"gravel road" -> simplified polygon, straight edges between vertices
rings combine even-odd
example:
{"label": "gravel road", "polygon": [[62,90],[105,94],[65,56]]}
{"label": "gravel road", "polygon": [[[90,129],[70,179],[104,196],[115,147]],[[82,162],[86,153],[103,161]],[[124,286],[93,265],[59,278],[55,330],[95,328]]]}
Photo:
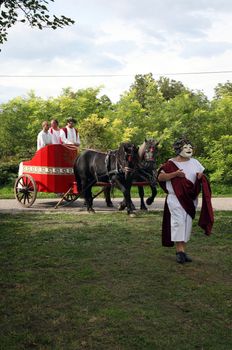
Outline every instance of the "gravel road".
{"label": "gravel road", "polygon": [[[55,198],[53,199],[37,199],[31,208],[25,208],[20,205],[15,199],[0,200],[0,213],[7,213],[30,212],[36,212],[40,211],[45,212],[87,212],[83,204],[83,200],[78,200],[72,203],[63,202],[56,210],[54,207],[58,202],[60,198]],[[212,198],[212,202],[214,210],[224,210],[222,211],[231,210],[232,212],[232,198]],[[116,198],[112,200],[115,208],[107,208],[103,199],[94,199],[94,209],[98,212],[109,212],[116,211],[121,198]],[[156,211],[163,210],[164,198],[156,198],[153,204],[149,208],[149,210]],[[138,210],[140,202],[138,198],[132,200]],[[199,199],[199,204],[198,209],[201,205],[201,199]]]}

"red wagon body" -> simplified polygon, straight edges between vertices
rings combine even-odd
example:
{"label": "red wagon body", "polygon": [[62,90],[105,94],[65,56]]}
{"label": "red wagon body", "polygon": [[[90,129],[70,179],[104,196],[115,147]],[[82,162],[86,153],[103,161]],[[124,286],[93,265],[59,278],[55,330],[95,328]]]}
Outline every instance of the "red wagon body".
{"label": "red wagon body", "polygon": [[[15,184],[15,191],[16,199],[24,206],[30,207],[34,203],[37,192],[60,193],[66,193],[69,189],[74,187],[75,179],[73,168],[74,162],[77,156],[77,148],[72,146],[62,145],[58,144],[56,145],[49,145],[44,147],[37,151],[32,159],[27,161],[23,161],[20,165],[19,176]],[[75,194],[77,194],[77,190]]]}
{"label": "red wagon body", "polygon": [[35,153],[35,156],[31,160],[23,162],[23,174],[27,174],[31,175],[36,182],[38,192],[48,192],[61,193],[66,192],[72,185],[75,180],[73,170],[73,165],[75,160],[77,156],[77,152],[76,148],[66,146],[59,144],[55,145],[49,145],[44,147]]}

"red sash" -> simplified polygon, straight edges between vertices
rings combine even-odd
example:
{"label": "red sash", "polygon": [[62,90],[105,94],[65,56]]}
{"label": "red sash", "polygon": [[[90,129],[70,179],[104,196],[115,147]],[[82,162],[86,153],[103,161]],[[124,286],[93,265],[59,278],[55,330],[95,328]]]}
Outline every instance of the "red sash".
{"label": "red sash", "polygon": [[[62,129],[64,132],[67,139],[68,135],[67,127],[62,128]],[[74,128],[75,132],[76,132],[76,136],[78,136],[78,129]]]}

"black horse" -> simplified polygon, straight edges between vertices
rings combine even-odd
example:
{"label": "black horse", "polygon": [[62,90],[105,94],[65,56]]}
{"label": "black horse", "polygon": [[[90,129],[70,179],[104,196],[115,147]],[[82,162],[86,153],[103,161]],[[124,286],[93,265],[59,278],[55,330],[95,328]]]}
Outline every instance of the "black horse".
{"label": "black horse", "polygon": [[100,152],[93,150],[86,150],[77,158],[74,164],[74,171],[79,191],[83,194],[88,212],[94,212],[93,205],[92,186],[98,182],[108,183],[119,188],[123,192],[128,214],[131,214],[133,211],[130,192],[133,174],[138,164],[138,149],[133,143],[122,143],[118,150],[110,151],[107,153]]}
{"label": "black horse", "polygon": [[[133,174],[133,179],[131,180],[135,183],[145,183],[143,182],[149,183],[151,190],[151,196],[147,198],[146,202],[147,206],[152,204],[157,194],[157,190],[156,173],[157,173],[156,166],[156,158],[158,142],[152,139],[146,140],[143,143],[139,148],[138,154],[139,156],[139,161],[138,166]],[[144,200],[144,189],[142,185],[138,186],[138,190],[140,198],[140,210],[147,210]],[[105,198],[107,206],[113,206],[110,195],[110,188],[105,188],[104,195],[105,193]],[[127,205],[124,199],[119,205],[119,210],[124,210]],[[131,207],[135,210],[133,203],[131,203]]]}

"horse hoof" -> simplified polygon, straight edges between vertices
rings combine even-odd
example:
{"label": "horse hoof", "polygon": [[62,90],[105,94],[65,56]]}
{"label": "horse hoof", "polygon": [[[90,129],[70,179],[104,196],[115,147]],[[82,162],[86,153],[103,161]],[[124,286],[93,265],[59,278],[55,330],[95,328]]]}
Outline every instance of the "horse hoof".
{"label": "horse hoof", "polygon": [[112,202],[111,203],[107,203],[107,207],[111,208],[115,207],[114,206]]}
{"label": "horse hoof", "polygon": [[119,211],[122,211],[127,207],[123,205],[119,205],[118,208]]}
{"label": "horse hoof", "polygon": [[88,211],[88,213],[93,214],[95,213],[95,210],[93,208],[89,208]]}
{"label": "horse hoof", "polygon": [[141,207],[140,210],[143,211],[147,211],[148,210],[147,207]]}
{"label": "horse hoof", "polygon": [[147,205],[151,205],[153,202],[154,201],[150,198],[147,198],[146,203]]}

